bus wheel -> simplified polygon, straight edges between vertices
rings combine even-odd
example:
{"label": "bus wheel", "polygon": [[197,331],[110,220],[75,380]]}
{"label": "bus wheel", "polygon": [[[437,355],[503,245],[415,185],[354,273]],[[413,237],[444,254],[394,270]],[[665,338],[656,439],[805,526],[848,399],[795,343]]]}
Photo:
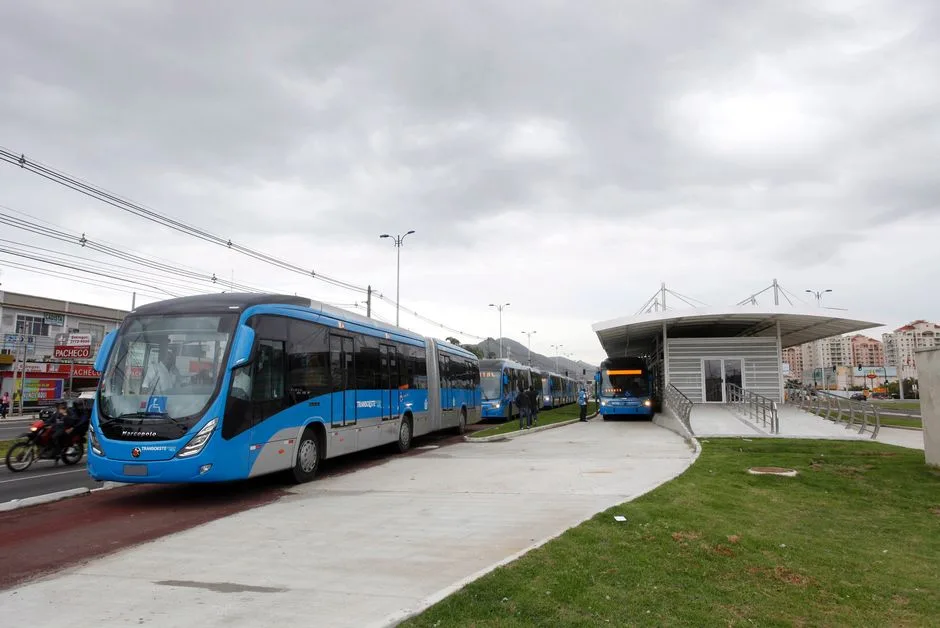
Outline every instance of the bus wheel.
{"label": "bus wheel", "polygon": [[410,417],[403,417],[400,424],[399,436],[397,444],[400,452],[403,453],[409,450],[412,442],[412,425]]}
{"label": "bus wheel", "polygon": [[291,475],[294,482],[299,484],[311,481],[315,476],[319,468],[319,464],[322,458],[319,440],[314,430],[308,428],[304,431],[297,448],[297,452],[295,461]]}
{"label": "bus wheel", "polygon": [[457,430],[457,434],[463,434],[466,432],[467,422],[467,416],[466,409],[461,409]]}

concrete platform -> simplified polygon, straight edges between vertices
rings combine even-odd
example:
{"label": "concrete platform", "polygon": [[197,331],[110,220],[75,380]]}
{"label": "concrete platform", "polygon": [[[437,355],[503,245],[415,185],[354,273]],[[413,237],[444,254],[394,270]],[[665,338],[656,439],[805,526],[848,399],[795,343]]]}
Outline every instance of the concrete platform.
{"label": "concrete platform", "polygon": [[305,485],[279,503],[232,516],[0,594],[0,605],[7,617],[28,617],[32,627],[61,625],[61,596],[68,591],[68,623],[79,626],[247,626],[270,625],[364,626],[385,625],[452,592],[478,575],[542,543],[601,511],[645,493],[684,471],[693,460],[692,450],[679,435],[650,423],[593,421],[511,440],[484,444],[463,443],[415,457],[395,458],[379,466]]}
{"label": "concrete platform", "polygon": [[[811,413],[803,411],[794,406],[785,404],[778,407],[779,427],[779,435],[774,435],[761,423],[755,423],[746,418],[744,414],[733,410],[728,406],[717,404],[698,404],[693,407],[690,418],[690,422],[696,437],[720,437],[724,436],[833,439],[871,441],[871,431],[859,434],[859,424],[847,429],[846,424],[830,421]],[[875,441],[889,444],[918,449],[924,449],[922,431],[882,427]]]}

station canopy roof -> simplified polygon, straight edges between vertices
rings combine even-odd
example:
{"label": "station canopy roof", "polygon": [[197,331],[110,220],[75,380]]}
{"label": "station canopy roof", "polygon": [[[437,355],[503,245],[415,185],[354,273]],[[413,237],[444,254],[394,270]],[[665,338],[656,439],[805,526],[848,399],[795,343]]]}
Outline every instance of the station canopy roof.
{"label": "station canopy roof", "polygon": [[824,338],[882,326],[881,323],[849,316],[843,311],[824,308],[803,308],[743,305],[728,307],[706,307],[652,312],[595,323],[592,327],[609,356],[638,356],[651,354],[654,349],[657,337],[661,340],[665,323],[668,338],[776,337],[779,321],[782,347],[785,348]]}

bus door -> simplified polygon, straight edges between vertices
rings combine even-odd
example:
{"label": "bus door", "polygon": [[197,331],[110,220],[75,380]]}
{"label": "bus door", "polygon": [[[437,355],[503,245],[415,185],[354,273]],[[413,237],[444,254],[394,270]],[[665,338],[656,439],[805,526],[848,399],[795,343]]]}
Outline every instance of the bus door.
{"label": "bus door", "polygon": [[399,408],[397,353],[395,347],[380,344],[380,366],[379,381],[382,410],[381,420],[386,421],[398,416]]}
{"label": "bus door", "polygon": [[449,425],[455,422],[451,413],[454,408],[454,390],[455,384],[453,380],[454,372],[454,363],[450,357],[446,355],[442,355],[440,359],[440,384],[441,396],[442,420],[444,425]]}
{"label": "bus door", "polygon": [[333,428],[356,424],[356,399],[355,378],[353,358],[354,354],[354,342],[352,338],[334,335],[330,335],[330,359],[332,411],[332,424]]}

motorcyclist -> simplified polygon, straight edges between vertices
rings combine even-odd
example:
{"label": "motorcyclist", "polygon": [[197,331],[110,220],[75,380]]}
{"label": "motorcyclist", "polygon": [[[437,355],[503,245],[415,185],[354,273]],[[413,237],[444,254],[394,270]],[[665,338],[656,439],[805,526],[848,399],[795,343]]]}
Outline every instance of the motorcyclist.
{"label": "motorcyclist", "polygon": [[81,420],[76,414],[73,409],[68,407],[66,403],[61,401],[56,404],[56,412],[52,415],[53,427],[54,458],[58,459],[61,455],[67,441],[75,430],[79,427]]}

